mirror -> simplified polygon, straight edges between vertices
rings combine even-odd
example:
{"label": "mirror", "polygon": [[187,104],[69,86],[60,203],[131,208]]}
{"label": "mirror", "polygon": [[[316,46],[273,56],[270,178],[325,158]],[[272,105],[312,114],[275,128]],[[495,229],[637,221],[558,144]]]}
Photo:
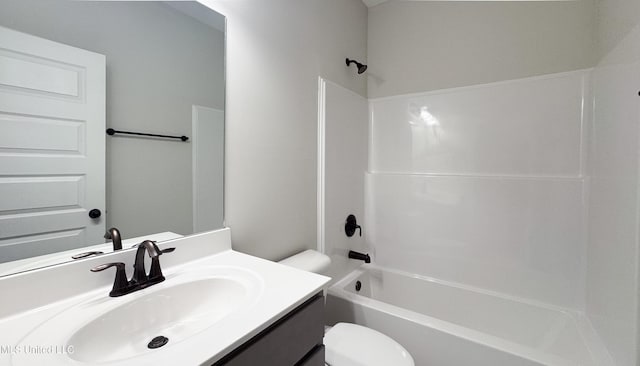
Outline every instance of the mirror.
{"label": "mirror", "polygon": [[225,74],[225,17],[195,1],[85,1],[63,0],[1,0],[0,5],[0,276],[72,260],[71,256],[86,252],[112,252],[115,246],[103,237],[108,229],[118,227],[125,250],[145,239],[160,241],[223,227],[223,177]]}

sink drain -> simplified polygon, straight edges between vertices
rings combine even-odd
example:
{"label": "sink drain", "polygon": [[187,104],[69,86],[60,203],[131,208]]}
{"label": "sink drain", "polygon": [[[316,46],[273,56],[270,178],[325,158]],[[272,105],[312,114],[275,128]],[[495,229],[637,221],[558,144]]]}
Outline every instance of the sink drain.
{"label": "sink drain", "polygon": [[148,348],[150,349],[154,349],[159,348],[167,344],[169,340],[167,337],[161,336],[160,336],[153,338],[148,344]]}

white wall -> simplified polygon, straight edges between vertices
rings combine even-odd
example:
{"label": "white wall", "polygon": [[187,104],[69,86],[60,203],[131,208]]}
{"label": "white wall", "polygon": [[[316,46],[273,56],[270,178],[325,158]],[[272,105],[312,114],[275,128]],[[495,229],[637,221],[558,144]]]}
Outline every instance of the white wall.
{"label": "white wall", "polygon": [[368,28],[369,98],[463,86],[592,67],[594,63],[593,32],[594,16],[592,0],[562,2],[537,1],[525,2],[486,1],[422,2],[389,2],[370,9]]}
{"label": "white wall", "polygon": [[385,266],[572,308],[584,308],[585,249],[584,236],[583,168],[586,112],[582,106],[589,101],[588,90],[589,70],[469,87],[371,100],[370,117],[371,141],[366,207],[367,213],[368,243],[374,247],[376,262]]}
{"label": "white wall", "polygon": [[[66,44],[107,55],[107,126],[117,129],[191,136],[192,104],[224,109],[224,34],[162,4],[147,2],[96,2],[17,0],[3,0],[0,4],[0,25]],[[107,138],[107,225],[119,227],[124,237],[133,237],[163,231],[172,231],[183,234],[193,233],[192,221],[191,144],[171,141],[163,141],[133,138]]]}
{"label": "white wall", "polygon": [[279,259],[304,249],[316,248],[317,110],[317,79],[320,75],[336,82],[362,95],[366,95],[366,79],[344,65],[345,57],[366,59],[367,9],[360,0],[238,0],[223,2],[204,0],[202,1],[227,16],[227,76],[228,84],[227,93],[225,197],[225,221],[232,231],[234,249],[270,259]]}
{"label": "white wall", "polygon": [[634,0],[616,1],[602,0],[599,7],[599,49],[603,56],[594,72],[594,113],[589,164],[590,186],[587,282],[587,314],[618,365],[623,366],[636,366],[638,361],[638,292],[640,208],[639,201],[640,174],[638,152],[640,148],[640,106],[638,94],[640,87],[640,3]]}
{"label": "white wall", "polygon": [[[357,267],[363,262],[347,258],[349,249],[366,253],[365,238],[369,229],[364,223],[365,214],[364,203],[365,172],[367,168],[368,126],[368,102],[365,98],[334,83],[321,79],[319,87],[320,105],[319,132],[323,148],[319,151],[321,171],[320,175],[319,200],[320,211],[319,234],[322,251],[331,257],[332,265],[328,274],[331,278],[338,279]],[[351,237],[347,237],[345,231],[345,221],[349,214],[354,214],[362,228],[362,237],[359,230]]]}

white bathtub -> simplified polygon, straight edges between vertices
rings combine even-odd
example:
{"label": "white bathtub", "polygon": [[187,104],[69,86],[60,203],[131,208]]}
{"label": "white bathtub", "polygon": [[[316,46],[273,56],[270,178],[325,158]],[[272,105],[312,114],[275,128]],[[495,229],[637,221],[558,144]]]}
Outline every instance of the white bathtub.
{"label": "white bathtub", "polygon": [[[397,340],[413,355],[417,366],[507,366],[560,365],[605,366],[612,365],[610,358],[587,320],[582,313],[490,292],[470,287],[369,265],[365,265],[346,276],[329,289],[327,299],[328,324],[344,321],[353,322],[379,330]],[[358,280],[361,285],[360,291],[355,290]]]}

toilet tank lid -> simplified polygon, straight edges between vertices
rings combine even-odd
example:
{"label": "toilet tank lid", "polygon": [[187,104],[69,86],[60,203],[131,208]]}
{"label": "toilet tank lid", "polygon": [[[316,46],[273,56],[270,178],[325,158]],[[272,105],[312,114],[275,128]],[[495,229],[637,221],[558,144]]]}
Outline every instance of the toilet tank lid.
{"label": "toilet tank lid", "polygon": [[330,267],[331,259],[326,255],[314,250],[307,250],[287,258],[279,262],[280,263],[292,267],[311,272],[320,274],[324,272]]}
{"label": "toilet tank lid", "polygon": [[404,347],[389,337],[373,329],[350,323],[339,323],[334,326],[325,334],[324,341],[326,356],[326,362],[331,365],[342,366],[415,366],[414,362],[411,356]]}

